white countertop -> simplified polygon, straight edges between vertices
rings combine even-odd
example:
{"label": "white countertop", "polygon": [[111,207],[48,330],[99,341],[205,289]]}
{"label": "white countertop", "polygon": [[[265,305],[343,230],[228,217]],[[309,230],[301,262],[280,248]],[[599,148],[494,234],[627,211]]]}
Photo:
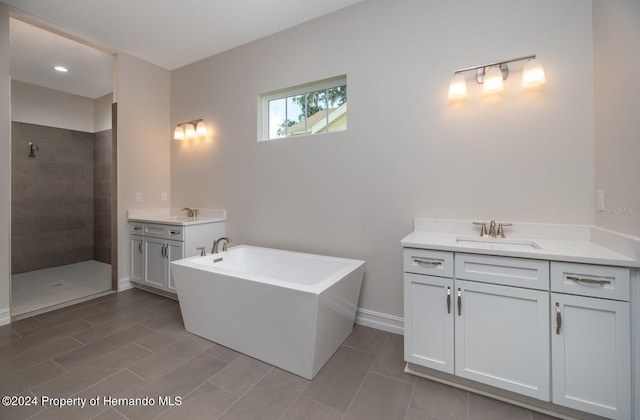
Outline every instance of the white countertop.
{"label": "white countertop", "polygon": [[535,242],[540,248],[505,249],[499,244],[465,241],[458,241],[458,237],[471,238],[479,237],[479,226],[474,226],[471,221],[458,220],[416,219],[414,232],[402,239],[401,244],[406,247],[527,258],[595,264],[634,267],[640,267],[640,239],[593,226],[514,223],[513,229],[506,228],[506,241],[510,240]]}
{"label": "white countertop", "polygon": [[194,218],[190,218],[186,216],[187,212],[177,208],[163,208],[159,209],[132,209],[128,210],[128,220],[132,221],[187,226],[200,224],[220,222],[226,221],[226,211],[223,209],[198,209],[198,215]]}

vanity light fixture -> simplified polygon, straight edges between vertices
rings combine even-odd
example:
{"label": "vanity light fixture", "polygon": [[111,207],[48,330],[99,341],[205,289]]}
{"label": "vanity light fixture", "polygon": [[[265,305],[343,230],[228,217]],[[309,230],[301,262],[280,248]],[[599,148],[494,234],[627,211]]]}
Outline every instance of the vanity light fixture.
{"label": "vanity light fixture", "polygon": [[469,67],[456,70],[449,86],[449,99],[461,99],[467,96],[466,80],[463,73],[476,70],[476,80],[478,84],[483,84],[483,91],[487,94],[501,92],[504,88],[503,80],[507,79],[509,72],[507,63],[527,60],[522,72],[522,85],[527,88],[540,85],[546,82],[544,69],[540,61],[536,59],[536,54],[486,64],[482,65]]}
{"label": "vanity light fixture", "polygon": [[194,139],[197,137],[203,137],[207,135],[207,128],[205,124],[201,118],[196,120],[179,123],[176,127],[174,131],[174,140],[183,140]]}

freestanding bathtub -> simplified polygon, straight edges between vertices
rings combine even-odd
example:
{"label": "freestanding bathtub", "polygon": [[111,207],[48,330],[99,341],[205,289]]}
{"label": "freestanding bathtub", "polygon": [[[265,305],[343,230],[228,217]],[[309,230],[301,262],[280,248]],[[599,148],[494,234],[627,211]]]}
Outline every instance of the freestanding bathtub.
{"label": "freestanding bathtub", "polygon": [[308,379],[312,379],[352,331],[364,272],[364,261],[345,259],[242,245],[231,248],[225,252],[175,261],[171,265],[186,330],[200,336]]}

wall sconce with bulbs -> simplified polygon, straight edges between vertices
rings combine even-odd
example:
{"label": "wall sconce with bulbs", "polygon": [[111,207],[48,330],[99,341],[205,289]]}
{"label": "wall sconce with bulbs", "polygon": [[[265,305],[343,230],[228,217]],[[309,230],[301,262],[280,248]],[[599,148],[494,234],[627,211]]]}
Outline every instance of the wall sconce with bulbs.
{"label": "wall sconce with bulbs", "polygon": [[503,91],[504,87],[503,80],[507,79],[509,72],[507,63],[527,60],[522,72],[522,85],[526,88],[540,85],[545,83],[545,76],[544,69],[540,61],[536,59],[536,55],[534,54],[517,58],[464,68],[455,71],[449,86],[449,99],[461,99],[467,97],[467,90],[466,79],[463,73],[469,71],[476,70],[476,80],[478,84],[483,84],[483,93],[488,94],[495,93]]}
{"label": "wall sconce with bulbs", "polygon": [[198,119],[191,121],[183,122],[178,124],[174,131],[174,140],[185,140],[194,139],[197,137],[203,137],[207,135],[207,128],[205,124],[202,119]]}

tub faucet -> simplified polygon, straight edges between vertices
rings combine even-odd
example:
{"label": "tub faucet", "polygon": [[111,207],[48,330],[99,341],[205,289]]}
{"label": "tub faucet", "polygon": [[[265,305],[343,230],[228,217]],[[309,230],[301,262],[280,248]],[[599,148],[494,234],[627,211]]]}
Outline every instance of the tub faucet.
{"label": "tub faucet", "polygon": [[219,248],[221,242],[224,242],[222,246],[223,246],[222,251],[223,252],[227,251],[228,244],[232,242],[231,238],[226,237],[222,237],[214,241],[213,246],[211,253],[215,254],[219,252],[218,248]]}

